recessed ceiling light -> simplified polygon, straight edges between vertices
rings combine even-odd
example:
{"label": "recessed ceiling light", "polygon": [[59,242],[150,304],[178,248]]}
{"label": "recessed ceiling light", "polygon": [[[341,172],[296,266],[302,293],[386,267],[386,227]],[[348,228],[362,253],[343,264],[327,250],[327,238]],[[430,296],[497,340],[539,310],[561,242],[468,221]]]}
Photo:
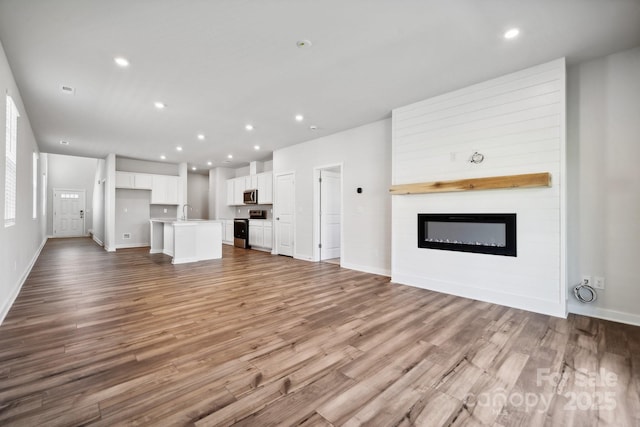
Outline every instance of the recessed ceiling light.
{"label": "recessed ceiling light", "polygon": [[159,109],[163,109],[166,108],[166,104],[165,104],[162,102],[155,102],[154,104],[155,108]]}
{"label": "recessed ceiling light", "polygon": [[253,125],[249,124],[248,123],[245,127],[246,130],[248,131],[252,131],[254,129]]}
{"label": "recessed ceiling light", "polygon": [[315,131],[317,130],[317,126],[316,125],[313,125],[309,126],[309,128],[311,131]]}
{"label": "recessed ceiling light", "polygon": [[211,166],[212,164],[211,160],[210,162],[209,160],[207,163],[208,166]]}
{"label": "recessed ceiling light", "polygon": [[205,135],[203,134],[198,134],[197,136],[198,140],[203,140],[205,139]]}
{"label": "recessed ceiling light", "polygon": [[299,122],[303,121],[304,120],[304,116],[300,114],[299,114],[295,116],[295,120]]}
{"label": "recessed ceiling light", "polygon": [[177,146],[176,149],[178,151],[182,151],[183,150],[182,146]]}
{"label": "recessed ceiling light", "polygon": [[129,66],[129,62],[126,58],[122,57],[117,57],[115,58],[114,59],[115,63],[120,67],[124,68]]}
{"label": "recessed ceiling light", "polygon": [[259,145],[255,145],[254,148],[256,150],[260,150],[260,146]]}
{"label": "recessed ceiling light", "polygon": [[194,165],[192,168],[193,171],[196,171],[197,169]]}
{"label": "recessed ceiling light", "polygon": [[518,28],[513,28],[511,29],[510,29],[504,33],[504,38],[510,40],[508,39],[513,39],[517,37],[519,35],[520,31]]}
{"label": "recessed ceiling light", "polygon": [[231,155],[230,153],[227,157],[229,158],[227,159],[232,159],[233,157],[232,153]]}
{"label": "recessed ceiling light", "polygon": [[58,142],[62,145],[69,145],[69,142],[64,140],[62,140]]}
{"label": "recessed ceiling light", "polygon": [[160,158],[162,160],[166,160],[166,156],[165,155],[161,155]]}
{"label": "recessed ceiling light", "polygon": [[296,46],[299,48],[307,48],[312,46],[312,42],[308,40],[304,39],[306,40],[300,40],[296,42]]}

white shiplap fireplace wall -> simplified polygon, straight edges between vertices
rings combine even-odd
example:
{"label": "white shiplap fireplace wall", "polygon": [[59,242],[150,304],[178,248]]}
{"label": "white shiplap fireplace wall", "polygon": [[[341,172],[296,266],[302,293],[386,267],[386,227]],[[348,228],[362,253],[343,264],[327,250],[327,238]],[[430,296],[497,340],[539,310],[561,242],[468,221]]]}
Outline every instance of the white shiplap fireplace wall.
{"label": "white shiplap fireplace wall", "polygon": [[[565,60],[560,59],[394,110],[392,122],[392,184],[402,184],[543,172],[551,172],[552,187],[458,192],[392,196],[392,281],[465,297],[562,317],[566,317],[566,262],[564,182],[565,165]],[[517,213],[517,257],[512,257],[417,248],[417,213]],[[479,164],[470,163],[469,159],[476,150],[484,155],[484,161]]]}

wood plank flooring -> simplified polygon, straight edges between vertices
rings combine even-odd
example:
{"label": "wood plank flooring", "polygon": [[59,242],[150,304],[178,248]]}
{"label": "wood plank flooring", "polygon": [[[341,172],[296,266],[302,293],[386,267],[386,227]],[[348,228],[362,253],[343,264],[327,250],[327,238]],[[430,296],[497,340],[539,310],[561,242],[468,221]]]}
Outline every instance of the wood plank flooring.
{"label": "wood plank flooring", "polygon": [[327,263],[313,263],[225,246],[223,259],[175,266],[162,254],[150,255],[146,249],[127,249],[108,254],[88,239],[50,239],[0,330],[0,425],[38,425],[355,426],[362,425],[385,426],[640,426],[640,328],[578,316],[566,320],[390,283],[388,278],[349,270]]}

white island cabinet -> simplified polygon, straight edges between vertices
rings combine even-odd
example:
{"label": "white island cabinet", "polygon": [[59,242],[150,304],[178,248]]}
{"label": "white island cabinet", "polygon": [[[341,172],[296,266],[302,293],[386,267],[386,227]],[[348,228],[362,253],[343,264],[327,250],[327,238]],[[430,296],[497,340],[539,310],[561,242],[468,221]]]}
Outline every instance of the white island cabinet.
{"label": "white island cabinet", "polygon": [[163,253],[173,257],[172,264],[179,264],[214,259],[220,259],[222,255],[222,222],[210,220],[189,220],[183,221],[168,219],[150,219],[151,253]]}

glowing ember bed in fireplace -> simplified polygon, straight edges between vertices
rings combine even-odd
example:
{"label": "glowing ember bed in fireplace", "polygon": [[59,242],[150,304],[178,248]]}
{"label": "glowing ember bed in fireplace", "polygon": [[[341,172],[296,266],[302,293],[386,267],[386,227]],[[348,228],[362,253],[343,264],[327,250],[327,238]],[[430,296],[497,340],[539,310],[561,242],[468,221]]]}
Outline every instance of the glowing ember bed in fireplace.
{"label": "glowing ember bed in fireplace", "polygon": [[423,248],[469,252],[517,257],[516,234],[516,214],[431,214],[419,213],[418,218],[418,247]]}

